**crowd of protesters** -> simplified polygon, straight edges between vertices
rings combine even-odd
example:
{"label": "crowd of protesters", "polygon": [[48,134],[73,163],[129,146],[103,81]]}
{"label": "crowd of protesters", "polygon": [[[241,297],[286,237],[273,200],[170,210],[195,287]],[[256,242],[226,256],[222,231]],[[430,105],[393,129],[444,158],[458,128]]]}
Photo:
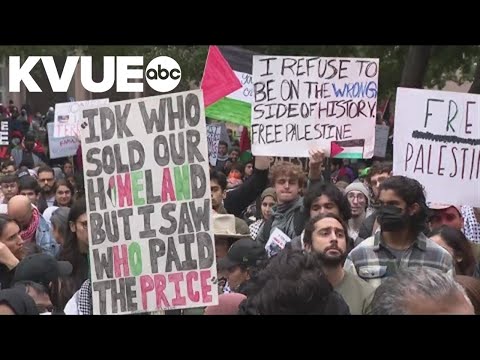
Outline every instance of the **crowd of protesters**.
{"label": "crowd of protesters", "polygon": [[[379,159],[353,161],[327,158],[322,149],[311,149],[307,169],[290,161],[273,161],[268,157],[252,157],[242,149],[241,142],[229,132],[230,143],[220,141],[216,164],[210,168],[210,181],[213,229],[217,262],[219,305],[202,308],[165,312],[169,314],[253,314],[263,315],[276,314],[476,314],[480,312],[480,209],[460,204],[427,204],[423,186],[417,180],[392,174],[392,162]],[[9,121],[11,143],[7,157],[2,160],[0,186],[0,314],[34,315],[34,314],[92,315],[92,290],[90,280],[88,218],[83,186],[82,169],[77,158],[49,159],[45,125],[53,120],[53,107],[43,116],[30,114],[27,105],[19,110],[13,103],[8,106],[0,105],[0,118]]]}

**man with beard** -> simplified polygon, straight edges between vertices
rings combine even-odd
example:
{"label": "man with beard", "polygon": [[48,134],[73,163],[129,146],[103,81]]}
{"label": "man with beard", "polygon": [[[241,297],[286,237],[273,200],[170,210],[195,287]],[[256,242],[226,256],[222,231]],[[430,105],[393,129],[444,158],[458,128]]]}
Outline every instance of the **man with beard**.
{"label": "man with beard", "polygon": [[25,136],[24,141],[24,147],[19,146],[13,149],[11,153],[15,163],[16,167],[25,166],[30,169],[38,167],[47,162],[45,155],[35,149],[35,136],[32,132],[28,132]]}
{"label": "man with beard", "polygon": [[336,215],[330,214],[326,214],[315,217],[308,222],[305,229],[304,240],[305,248],[307,252],[315,253],[319,257],[322,262],[324,272],[328,280],[336,291],[342,296],[349,307],[351,315],[363,315],[374,292],[374,288],[365,281],[354,275],[344,271],[343,264],[350,249],[347,247],[347,238],[348,230],[344,221]]}
{"label": "man with beard", "polygon": [[[38,169],[37,175],[38,173],[38,182],[40,186],[41,190],[40,196],[38,200],[39,208],[40,213],[43,213],[46,207],[48,207],[53,206],[55,199],[55,174],[52,168],[47,166],[43,166]],[[40,204],[44,204],[47,206],[44,208],[45,207]]]}
{"label": "man with beard", "polygon": [[44,252],[56,257],[59,248],[59,244],[54,239],[51,233],[50,228],[47,222],[40,213],[38,209],[32,206],[28,197],[21,195],[16,195],[8,203],[8,215],[15,220],[20,227],[20,235],[26,243],[35,242]]}
{"label": "man with beard", "polygon": [[379,190],[379,208],[377,212],[380,231],[364,241],[350,252],[344,265],[344,269],[362,278],[376,288],[386,279],[404,268],[415,267],[430,267],[440,271],[454,274],[454,265],[452,257],[447,251],[425,236],[423,232],[426,228],[427,210],[426,199],[422,185],[416,180],[402,176],[394,176],[381,183]]}

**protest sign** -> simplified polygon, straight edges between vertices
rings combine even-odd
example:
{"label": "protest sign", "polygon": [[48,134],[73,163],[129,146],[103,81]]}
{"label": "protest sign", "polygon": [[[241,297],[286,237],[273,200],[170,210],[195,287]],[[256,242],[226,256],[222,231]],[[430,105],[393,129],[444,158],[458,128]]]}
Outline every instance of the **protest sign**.
{"label": "protest sign", "polygon": [[90,100],[74,102],[61,103],[55,104],[54,127],[53,136],[62,138],[64,137],[73,136],[77,137],[80,132],[79,128],[83,109],[103,105],[108,103],[110,99],[96,99],[94,100]]}
{"label": "protest sign", "polygon": [[48,143],[50,158],[53,159],[72,156],[76,155],[80,141],[77,137],[73,136],[63,137],[54,137],[53,133],[54,131],[54,123],[47,123],[48,139]]}
{"label": "protest sign", "polygon": [[418,180],[425,188],[428,202],[459,205],[480,206],[480,188],[479,184],[480,164],[480,95],[440,91],[400,88],[397,91],[395,117],[394,140],[394,164],[393,171],[395,175],[404,175]]}
{"label": "protest sign", "polygon": [[207,127],[207,135],[208,149],[209,161],[210,165],[215,166],[217,162],[218,154],[218,147],[221,135],[222,128],[221,125],[213,124],[208,124]]}
{"label": "protest sign", "polygon": [[9,123],[7,119],[0,121],[0,159],[7,159],[9,156],[9,146],[10,142],[9,135]]}
{"label": "protest sign", "polygon": [[206,306],[218,304],[218,294],[214,239],[211,227],[211,207],[207,139],[202,91],[197,90],[187,92],[122,101],[84,110],[81,136],[90,241],[90,259],[94,314],[121,314]]}
{"label": "protest sign", "polygon": [[252,117],[252,151],[253,155],[273,156],[308,157],[308,150],[314,147],[322,147],[330,157],[355,159],[373,157],[374,150],[378,78],[378,59],[264,56],[253,56],[253,71],[254,93]]}
{"label": "protest sign", "polygon": [[386,156],[387,144],[388,144],[389,132],[390,128],[386,125],[376,125],[375,130],[375,139],[374,156],[383,158]]}

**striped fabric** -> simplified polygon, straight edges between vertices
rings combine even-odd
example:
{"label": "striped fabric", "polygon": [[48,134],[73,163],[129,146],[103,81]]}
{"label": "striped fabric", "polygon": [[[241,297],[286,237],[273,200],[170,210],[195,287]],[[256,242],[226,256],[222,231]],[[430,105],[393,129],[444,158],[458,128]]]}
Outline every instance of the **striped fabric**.
{"label": "striped fabric", "polygon": [[461,209],[462,216],[464,219],[464,233],[467,238],[473,243],[480,244],[480,223],[478,222],[474,212],[474,208],[470,206],[462,206]]}
{"label": "striped fabric", "polygon": [[381,232],[379,232],[362,242],[349,253],[344,265],[344,270],[360,277],[376,288],[388,277],[394,275],[400,268],[417,267],[430,267],[448,273],[454,274],[454,266],[452,257],[447,251],[429,239],[422,233],[419,234],[416,240],[410,248],[404,251],[399,259],[386,245],[381,237]]}

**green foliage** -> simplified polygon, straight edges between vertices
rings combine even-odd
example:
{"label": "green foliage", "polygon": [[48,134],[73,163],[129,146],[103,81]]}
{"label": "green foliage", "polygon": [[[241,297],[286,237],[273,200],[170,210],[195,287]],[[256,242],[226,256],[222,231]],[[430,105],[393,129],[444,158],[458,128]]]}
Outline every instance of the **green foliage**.
{"label": "green foliage", "polygon": [[[0,46],[0,56],[17,55],[26,56],[39,55],[63,56],[77,54],[93,56],[95,60],[101,61],[103,56],[112,55],[135,55],[144,56],[144,65],[157,56],[165,55],[176,59],[182,70],[182,79],[179,86],[175,91],[189,90],[192,82],[198,86],[202,77],[209,46],[78,46],[68,45],[66,46]],[[385,98],[395,93],[400,81],[408,46],[388,45],[377,46],[369,45],[248,45],[244,47],[261,54],[337,57],[368,57],[380,59],[379,85],[379,98]],[[462,46],[433,46],[424,85],[429,88],[442,88],[447,80],[451,80],[461,84],[467,81],[472,81],[476,64],[480,58],[480,46]]]}

